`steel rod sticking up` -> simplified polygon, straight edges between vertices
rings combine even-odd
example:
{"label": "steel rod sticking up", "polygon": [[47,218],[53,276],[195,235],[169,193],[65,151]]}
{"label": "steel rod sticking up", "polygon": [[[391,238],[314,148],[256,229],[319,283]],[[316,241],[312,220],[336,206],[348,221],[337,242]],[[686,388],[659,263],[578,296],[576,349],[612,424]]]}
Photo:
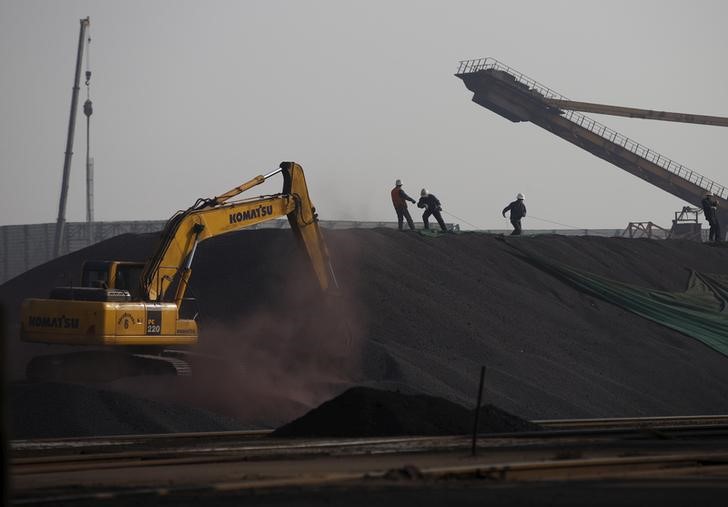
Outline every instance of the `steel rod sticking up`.
{"label": "steel rod sticking up", "polygon": [[480,411],[482,403],[482,394],[486,367],[483,364],[480,371],[480,378],[478,391],[477,402],[474,413],[474,421],[472,437],[471,454],[472,456],[476,456],[477,452],[477,439],[479,424]]}

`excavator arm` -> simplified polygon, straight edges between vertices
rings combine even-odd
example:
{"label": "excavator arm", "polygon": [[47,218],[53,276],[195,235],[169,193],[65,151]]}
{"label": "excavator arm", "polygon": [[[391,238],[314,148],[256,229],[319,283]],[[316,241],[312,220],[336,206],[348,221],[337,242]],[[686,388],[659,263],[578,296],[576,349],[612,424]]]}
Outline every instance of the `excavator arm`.
{"label": "excavator arm", "polygon": [[316,210],[310,199],[303,171],[300,165],[288,161],[280,165],[291,164],[288,169],[283,170],[284,186],[284,195],[290,195],[296,205],[287,215],[290,226],[299,244],[306,252],[322,290],[327,291],[332,287],[338,289],[338,284],[331,264],[329,255],[318,221]]}
{"label": "excavator arm", "polygon": [[[185,293],[192,270],[192,263],[198,244],[206,239],[247,228],[262,222],[286,216],[297,239],[307,254],[322,289],[326,291],[335,281],[328,254],[317,220],[316,214],[310,198],[301,166],[293,162],[282,162],[279,169],[263,176],[258,176],[227,192],[211,199],[200,199],[191,207],[174,215],[165,226],[159,245],[145,266],[141,279],[143,297],[148,301],[155,302],[170,301],[169,288],[176,286],[173,299],[179,308]],[[230,201],[236,196],[258,185],[279,172],[283,174],[283,191],[279,194],[236,201]]]}

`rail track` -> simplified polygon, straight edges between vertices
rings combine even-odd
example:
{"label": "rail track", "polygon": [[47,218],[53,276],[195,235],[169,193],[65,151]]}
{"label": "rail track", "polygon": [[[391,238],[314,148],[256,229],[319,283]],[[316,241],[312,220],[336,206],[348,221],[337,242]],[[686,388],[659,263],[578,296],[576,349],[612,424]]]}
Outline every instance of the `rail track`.
{"label": "rail track", "polygon": [[11,442],[11,470],[14,504],[72,503],[104,498],[186,494],[212,495],[223,492],[320,487],[334,484],[350,486],[405,479],[427,482],[458,479],[506,483],[516,481],[654,480],[696,478],[724,481],[728,478],[728,415],[536,421],[546,429],[538,432],[479,435],[478,454],[470,454],[471,436],[311,439],[273,439],[268,431],[248,431],[115,436],[67,439],[20,440]]}
{"label": "rail track", "polygon": [[652,427],[652,428],[669,426],[690,425],[724,425],[728,424],[728,415],[698,415],[694,416],[673,416],[651,417],[613,418],[579,419],[537,420],[533,422],[549,428],[560,429],[576,428],[576,429],[599,428],[634,427]]}
{"label": "rail track", "polygon": [[[215,451],[281,449],[321,449],[333,447],[352,447],[404,443],[417,445],[421,442],[450,442],[463,439],[455,437],[420,437],[317,440],[305,439],[294,441],[290,439],[278,439],[276,444],[271,444],[271,430],[246,430],[238,431],[200,432],[161,434],[148,434],[18,440],[11,441],[11,449],[15,458],[33,460],[52,460],[59,455],[67,460],[75,455],[84,460],[92,459],[95,454],[128,454],[138,451],[142,453],[150,447],[172,449],[186,448],[190,452],[201,453]],[[544,427],[546,431],[534,432],[504,433],[484,436],[494,438],[527,439],[535,437],[541,439],[580,436],[618,434],[624,435],[658,431],[684,434],[697,431],[704,436],[710,432],[720,432],[728,430],[728,415],[693,416],[540,420],[532,421]]]}

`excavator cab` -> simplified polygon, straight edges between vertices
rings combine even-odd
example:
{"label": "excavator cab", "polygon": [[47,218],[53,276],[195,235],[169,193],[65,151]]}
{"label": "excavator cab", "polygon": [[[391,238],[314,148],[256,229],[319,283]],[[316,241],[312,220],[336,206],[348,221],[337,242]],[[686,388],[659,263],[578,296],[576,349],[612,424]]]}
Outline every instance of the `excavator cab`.
{"label": "excavator cab", "polygon": [[140,295],[140,282],[141,274],[144,268],[144,263],[121,261],[86,261],[83,266],[81,285],[85,287],[123,290],[129,292],[133,300],[139,299]]}
{"label": "excavator cab", "polygon": [[141,293],[140,284],[140,276],[144,267],[144,263],[121,261],[86,261],[83,266],[80,285],[56,287],[51,290],[50,299],[57,300],[97,301],[114,302],[125,302],[139,299]]}
{"label": "excavator cab", "polygon": [[112,278],[109,272],[113,261],[93,261],[84,263],[81,286],[85,287],[102,288],[109,288],[109,282]]}

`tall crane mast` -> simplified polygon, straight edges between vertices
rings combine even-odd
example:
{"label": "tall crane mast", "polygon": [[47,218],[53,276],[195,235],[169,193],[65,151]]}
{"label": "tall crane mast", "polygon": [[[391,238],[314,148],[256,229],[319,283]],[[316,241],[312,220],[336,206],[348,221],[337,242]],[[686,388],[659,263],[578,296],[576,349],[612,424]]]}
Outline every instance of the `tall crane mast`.
{"label": "tall crane mast", "polygon": [[60,256],[62,243],[64,237],[66,206],[74,139],[76,116],[78,105],[79,86],[80,80],[85,36],[90,24],[90,18],[88,17],[80,20],[80,29],[75,72],[68,129],[65,155],[57,221],[55,233],[54,250],[54,257]]}

